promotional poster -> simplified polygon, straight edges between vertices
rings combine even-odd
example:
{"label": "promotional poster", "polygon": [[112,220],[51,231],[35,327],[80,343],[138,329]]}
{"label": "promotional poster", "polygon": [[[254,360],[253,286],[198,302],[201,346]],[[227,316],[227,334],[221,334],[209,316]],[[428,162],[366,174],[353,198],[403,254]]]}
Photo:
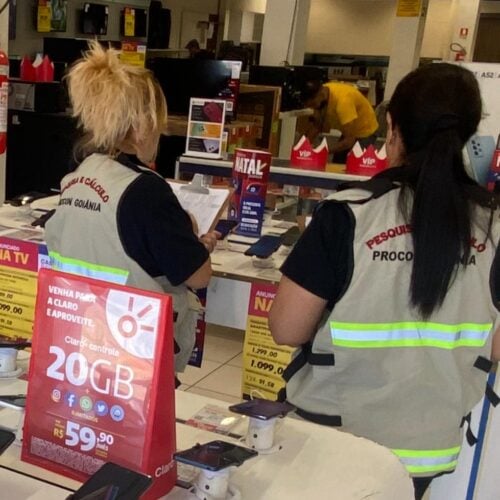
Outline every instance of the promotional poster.
{"label": "promotional poster", "polygon": [[172,310],[171,297],[48,270],[40,271],[25,420],[22,459],[83,482],[106,462],[113,462],[153,477],[153,485],[142,498],[157,498],[167,493],[175,484],[176,470],[172,455],[175,450],[175,426]]}
{"label": "promotional poster", "polygon": [[232,180],[234,191],[230,202],[229,213],[229,218],[239,222],[235,232],[241,235],[257,237],[261,235],[267,189],[271,160],[271,154],[265,151],[242,149],[236,149],[233,163]]}

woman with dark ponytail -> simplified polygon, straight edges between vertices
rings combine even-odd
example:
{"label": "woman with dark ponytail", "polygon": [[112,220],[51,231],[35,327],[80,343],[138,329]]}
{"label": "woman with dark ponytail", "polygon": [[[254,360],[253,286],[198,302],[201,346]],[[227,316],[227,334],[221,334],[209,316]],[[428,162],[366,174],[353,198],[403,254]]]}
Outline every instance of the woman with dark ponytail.
{"label": "woman with dark ponytail", "polygon": [[335,426],[390,447],[414,478],[416,499],[421,498],[433,477],[454,471],[462,443],[463,428],[474,405],[482,398],[491,361],[500,359],[500,343],[495,333],[500,326],[499,221],[496,199],[467,175],[461,151],[481,120],[481,97],[475,76],[463,67],[442,63],[424,66],[410,73],[399,83],[388,106],[387,154],[390,168],[369,181],[358,183],[338,192],[320,206],[307,229],[282,268],[283,276],[270,315],[270,326],[275,342],[300,347],[284,374],[287,399],[297,407],[298,416],[321,424]]}

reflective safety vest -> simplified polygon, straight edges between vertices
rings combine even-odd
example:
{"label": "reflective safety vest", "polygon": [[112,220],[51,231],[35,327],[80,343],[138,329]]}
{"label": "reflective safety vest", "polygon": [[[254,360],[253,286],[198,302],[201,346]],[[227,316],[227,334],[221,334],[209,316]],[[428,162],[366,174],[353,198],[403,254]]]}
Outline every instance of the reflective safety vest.
{"label": "reflective safety vest", "polygon": [[[359,189],[337,192],[328,203],[346,202],[351,214],[353,231],[352,262],[345,291],[332,310],[325,313],[313,341],[296,352],[293,360],[285,372],[287,399],[298,408],[297,413],[304,418],[321,424],[339,426],[349,432],[375,441],[393,450],[412,476],[432,476],[455,468],[461,445],[464,419],[485,393],[486,373],[491,366],[490,357],[492,334],[500,324],[500,315],[493,301],[490,283],[500,230],[497,213],[493,219],[490,238],[486,238],[491,212],[482,206],[475,209],[471,253],[465,267],[460,266],[441,307],[432,314],[428,321],[423,321],[409,303],[409,288],[413,255],[411,230],[398,209],[399,188],[393,187],[378,197],[370,197],[371,193]],[[435,253],[440,251],[439,241],[435,241]]]}
{"label": "reflective safety vest", "polygon": [[[117,222],[117,216],[119,204],[126,190],[140,174],[158,175],[148,169],[138,167],[134,170],[105,155],[93,154],[84,160],[76,171],[65,176],[61,183],[61,200],[55,213],[45,225],[45,236],[53,268],[61,271],[151,291],[170,294],[173,299],[175,339],[180,349],[176,356],[175,367],[177,372],[182,371],[188,362],[195,340],[195,329],[199,306],[198,298],[184,286],[173,286],[166,277],[153,278],[142,269],[137,262],[127,255],[122,245]],[[90,227],[92,232],[92,238],[85,236]]]}

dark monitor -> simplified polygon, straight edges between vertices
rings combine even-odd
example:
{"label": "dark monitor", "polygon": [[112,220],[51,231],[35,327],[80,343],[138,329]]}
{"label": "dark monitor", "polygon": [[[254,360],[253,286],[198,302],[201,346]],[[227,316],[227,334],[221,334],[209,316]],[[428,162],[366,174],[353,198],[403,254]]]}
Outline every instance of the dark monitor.
{"label": "dark monitor", "polygon": [[82,10],[80,19],[81,23],[81,32],[85,34],[105,35],[107,32],[108,17],[109,9],[107,5],[97,4],[85,2]]}
{"label": "dark monitor", "polygon": [[43,41],[43,53],[49,57],[51,61],[70,64],[82,57],[83,52],[88,49],[88,40],[84,39],[45,37]]}
{"label": "dark monitor", "polygon": [[[134,13],[134,34],[129,36],[145,38],[147,34],[147,11],[144,9],[130,8]],[[120,35],[125,37],[125,9],[122,9],[120,17]]]}
{"label": "dark monitor", "polygon": [[284,111],[302,108],[313,88],[319,88],[324,82],[328,81],[327,69],[313,66],[288,66],[284,67],[264,66],[251,66],[249,74],[249,84],[277,86],[282,87],[282,104],[281,109]]}
{"label": "dark monitor", "polygon": [[189,103],[191,97],[215,98],[228,87],[228,83],[231,78],[231,68],[221,61],[198,59],[163,58],[148,59],[147,64],[158,80],[166,97],[169,113],[188,115],[189,109]]}

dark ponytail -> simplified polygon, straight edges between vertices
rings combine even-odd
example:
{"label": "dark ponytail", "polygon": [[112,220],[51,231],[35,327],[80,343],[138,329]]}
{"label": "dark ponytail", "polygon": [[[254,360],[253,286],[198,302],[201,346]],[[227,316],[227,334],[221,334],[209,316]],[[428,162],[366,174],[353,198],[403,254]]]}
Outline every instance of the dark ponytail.
{"label": "dark ponytail", "polygon": [[460,265],[466,265],[470,255],[472,211],[475,201],[471,193],[482,191],[466,173],[462,156],[463,146],[476,129],[481,117],[481,100],[477,82],[472,73],[458,66],[442,63],[422,67],[409,74],[399,83],[388,107],[394,127],[398,129],[404,145],[407,174],[401,193],[401,207],[411,224],[414,249],[414,256],[410,287],[410,301],[424,319],[428,318],[443,302]]}

